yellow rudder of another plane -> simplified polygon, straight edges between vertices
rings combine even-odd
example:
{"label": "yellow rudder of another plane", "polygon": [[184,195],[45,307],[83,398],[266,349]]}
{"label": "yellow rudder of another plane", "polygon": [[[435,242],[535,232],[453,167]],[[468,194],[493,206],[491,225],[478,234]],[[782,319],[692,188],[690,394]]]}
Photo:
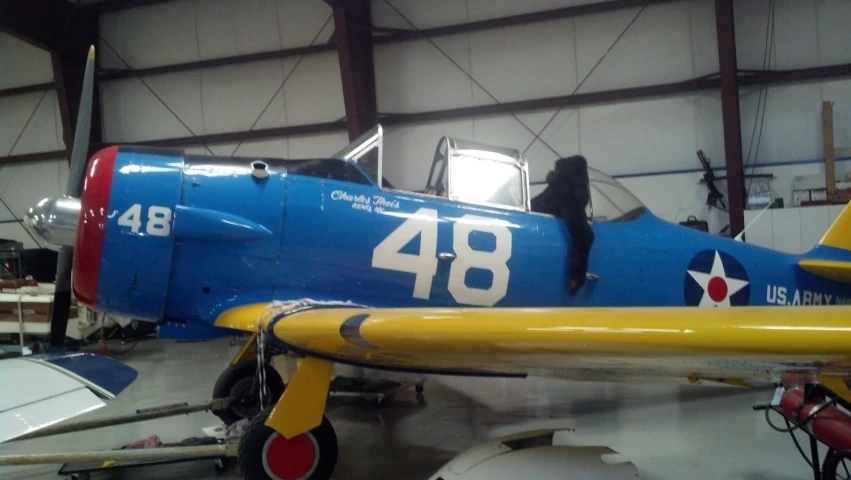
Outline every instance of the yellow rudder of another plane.
{"label": "yellow rudder of another plane", "polygon": [[819,243],[820,246],[827,246],[847,250],[851,250],[851,202],[845,206],[845,207],[836,220],[830,227],[822,238]]}
{"label": "yellow rudder of another plane", "polygon": [[[818,276],[832,280],[851,284],[851,262],[843,259],[830,259],[809,257],[800,261],[799,266],[806,271]],[[830,247],[847,251],[851,254],[851,202],[842,211],[839,216],[829,228],[820,241],[817,247]]]}

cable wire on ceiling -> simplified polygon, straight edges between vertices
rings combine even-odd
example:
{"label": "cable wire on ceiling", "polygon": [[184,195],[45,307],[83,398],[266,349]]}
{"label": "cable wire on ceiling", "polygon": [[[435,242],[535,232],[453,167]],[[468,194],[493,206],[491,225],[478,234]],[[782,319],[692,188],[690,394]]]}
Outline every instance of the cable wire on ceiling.
{"label": "cable wire on ceiling", "polygon": [[[760,86],[759,95],[748,152],[744,165],[744,171],[750,165],[751,170],[750,173],[751,177],[747,179],[746,193],[749,191],[758,162],[758,157],[767,106],[767,102],[769,86],[765,84]],[[765,43],[762,70],[766,71],[771,68],[772,56],[774,61],[774,68],[777,68],[776,62],[775,27],[775,23],[776,5],[775,0],[769,0],[766,27]],[[753,159],[751,163],[751,153],[756,138],[756,147]],[[759,124],[759,131],[757,135],[757,124]]]}
{"label": "cable wire on ceiling", "polygon": [[[512,117],[533,135],[533,139],[526,148],[521,152],[525,155],[535,142],[539,141],[551,151],[558,158],[562,157],[551,145],[541,138],[541,135],[565,106],[560,106],[553,114],[543,127],[537,133],[521,120],[513,113],[508,113]],[[576,88],[571,92],[571,95],[575,94],[578,90],[603,61],[603,60],[619,42],[645,9],[648,4],[644,4],[599,60],[578,84]],[[503,104],[499,100],[430,38],[427,36],[422,36],[425,39],[476,85],[480,88],[495,102],[500,105]],[[417,32],[422,32],[419,28],[388,0],[383,1],[392,9],[407,23]]]}
{"label": "cable wire on ceiling", "polygon": [[[307,54],[301,54],[293,67],[269,100],[249,129],[248,132],[252,131],[262,118],[266,111],[271,105],[278,94],[284,87]],[[325,21],[311,41],[309,45],[313,46],[325,29],[325,28],[333,17],[333,12]],[[232,158],[245,140],[244,136],[234,149],[230,155]]]}
{"label": "cable wire on ceiling", "polygon": [[[477,86],[495,102],[499,105],[503,104],[479,82],[430,38],[423,35],[423,38],[427,41],[445,57]],[[407,23],[417,32],[421,33],[420,29],[388,0],[384,0],[387,5],[392,9]],[[534,136],[536,132],[518,118],[516,114],[509,112],[509,115],[516,120],[527,130]],[[542,140],[542,143],[554,153],[558,158],[560,154],[548,144]]]}
{"label": "cable wire on ceiling", "polygon": [[[768,6],[768,14],[766,20],[766,26],[764,52],[762,64],[762,70],[766,70],[768,61],[770,57],[769,50],[769,41],[770,41],[772,6],[773,0],[770,0]],[[757,111],[755,115],[753,127],[745,163],[747,165],[750,160],[754,141],[756,134],[757,125],[759,122],[759,115],[758,115],[762,102],[762,97],[764,89],[764,85],[760,85],[759,90],[759,94],[757,106]]]}
{"label": "cable wire on ceiling", "polygon": [[10,149],[6,156],[11,156],[12,153],[25,132],[49,90],[45,89],[25,123],[23,127],[17,136]]}
{"label": "cable wire on ceiling", "polygon": [[[615,40],[604,54],[600,57],[596,63],[577,85],[570,95],[574,95],[579,90],[611,51],[620,41],[647,7],[647,4],[644,4]],[[532,146],[538,140],[546,144],[540,136],[554,120],[564,107],[565,106],[560,106],[553,114],[529,144],[523,151],[524,156]],[[574,61],[577,62],[579,60],[574,57]]]}
{"label": "cable wire on ceiling", "polygon": [[[215,155],[203,140],[182,120],[154,90],[140,75],[136,77],[155,97],[178,121],[193,137],[199,138],[199,141],[211,155]],[[129,71],[133,72],[134,70],[129,64],[106,39],[101,36],[100,39],[126,67]]]}

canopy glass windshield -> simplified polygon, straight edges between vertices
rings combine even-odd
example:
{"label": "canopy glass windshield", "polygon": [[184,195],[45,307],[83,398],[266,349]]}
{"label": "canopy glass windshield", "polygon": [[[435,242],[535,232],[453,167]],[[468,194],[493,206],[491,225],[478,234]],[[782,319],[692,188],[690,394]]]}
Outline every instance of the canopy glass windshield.
{"label": "canopy glass windshield", "polygon": [[645,205],[625,187],[613,178],[589,166],[588,170],[591,193],[591,205],[594,221],[605,221],[628,220],[636,217],[646,210]]}
{"label": "canopy glass windshield", "polygon": [[524,177],[522,169],[514,163],[486,157],[494,153],[478,151],[467,154],[459,152],[453,159],[449,172],[450,195],[459,201],[477,204],[494,204],[515,207],[521,207],[525,206],[524,191]]}

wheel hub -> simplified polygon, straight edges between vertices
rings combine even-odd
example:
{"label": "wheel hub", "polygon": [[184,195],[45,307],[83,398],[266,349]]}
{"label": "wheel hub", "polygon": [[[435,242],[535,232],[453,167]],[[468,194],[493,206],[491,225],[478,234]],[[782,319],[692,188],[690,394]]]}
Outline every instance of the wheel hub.
{"label": "wheel hub", "polygon": [[292,439],[287,439],[275,432],[266,440],[262,454],[263,467],[267,475],[274,480],[304,480],[314,473],[319,462],[319,450],[317,441],[312,434],[308,433],[300,435]]}
{"label": "wheel hub", "polygon": [[231,408],[238,415],[243,418],[251,418],[260,411],[259,398],[255,395],[251,395],[254,377],[247,377],[241,379],[234,384],[230,392],[230,398],[234,399],[238,399]]}

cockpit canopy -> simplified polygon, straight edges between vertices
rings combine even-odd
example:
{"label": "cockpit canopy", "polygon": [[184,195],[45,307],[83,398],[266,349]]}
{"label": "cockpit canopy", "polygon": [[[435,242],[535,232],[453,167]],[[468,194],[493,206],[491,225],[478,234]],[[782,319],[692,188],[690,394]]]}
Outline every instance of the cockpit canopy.
{"label": "cockpit canopy", "polygon": [[618,181],[596,169],[589,167],[588,172],[590,184],[591,198],[588,215],[594,221],[610,221],[627,220],[633,218],[646,210],[642,202]]}
{"label": "cockpit canopy", "polygon": [[426,187],[426,193],[442,196],[460,202],[495,206],[525,211],[529,210],[528,170],[526,162],[518,150],[492,146],[443,136],[437,146]]}
{"label": "cockpit canopy", "polygon": [[[460,202],[521,211],[530,211],[530,185],[527,161],[518,150],[443,136],[438,143],[424,193],[443,197]],[[591,201],[587,211],[591,221],[614,221],[631,219],[647,208],[628,190],[613,178],[593,168],[588,167],[591,192]],[[381,125],[377,125],[338,152],[334,157],[362,164],[366,161],[377,185],[384,189],[382,148],[383,142],[383,131]]]}

